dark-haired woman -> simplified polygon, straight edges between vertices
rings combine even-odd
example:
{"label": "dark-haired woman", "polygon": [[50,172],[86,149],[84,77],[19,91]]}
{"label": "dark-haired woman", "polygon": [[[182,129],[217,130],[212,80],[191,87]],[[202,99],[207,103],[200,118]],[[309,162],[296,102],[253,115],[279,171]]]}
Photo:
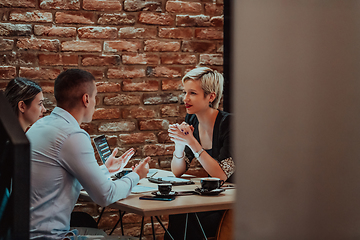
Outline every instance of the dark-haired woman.
{"label": "dark-haired woman", "polygon": [[[25,133],[26,129],[40,118],[41,118],[46,110],[43,104],[43,95],[42,90],[40,86],[34,82],[25,78],[15,78],[9,82],[5,90],[5,95],[9,102],[13,110],[17,116],[20,124]],[[10,210],[8,200],[10,196],[11,190],[11,178],[5,175],[0,175],[0,226],[4,226],[0,230],[0,235],[2,236],[7,235],[6,230],[9,223],[4,216],[10,215]],[[0,161],[0,169],[10,169],[11,167],[7,161]]]}
{"label": "dark-haired woman", "polygon": [[25,78],[15,78],[9,82],[5,90],[5,95],[18,118],[20,124],[23,130],[26,131],[28,127],[41,118],[46,110],[43,104],[44,99],[41,87],[36,83],[32,81]]}

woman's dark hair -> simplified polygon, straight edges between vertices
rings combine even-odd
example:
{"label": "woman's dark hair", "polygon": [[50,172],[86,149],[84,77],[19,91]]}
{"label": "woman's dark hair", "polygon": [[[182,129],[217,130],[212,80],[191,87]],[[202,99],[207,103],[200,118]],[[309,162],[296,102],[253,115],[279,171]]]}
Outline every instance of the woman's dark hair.
{"label": "woman's dark hair", "polygon": [[11,107],[18,117],[19,113],[18,108],[18,104],[21,100],[22,101],[24,102],[26,106],[30,106],[32,102],[38,93],[42,92],[42,88],[36,83],[30,80],[25,78],[17,77],[9,82],[5,90],[5,95],[9,102],[11,106]]}

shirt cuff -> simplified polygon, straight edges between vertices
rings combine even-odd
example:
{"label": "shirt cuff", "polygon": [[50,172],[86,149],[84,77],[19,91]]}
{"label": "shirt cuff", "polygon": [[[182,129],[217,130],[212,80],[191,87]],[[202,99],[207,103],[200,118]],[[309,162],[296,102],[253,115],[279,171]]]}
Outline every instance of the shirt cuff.
{"label": "shirt cuff", "polygon": [[140,179],[140,178],[138,174],[134,172],[130,172],[132,173],[129,173],[122,177],[123,178],[129,178],[132,183],[133,183],[132,187],[133,187],[138,184],[138,183]]}

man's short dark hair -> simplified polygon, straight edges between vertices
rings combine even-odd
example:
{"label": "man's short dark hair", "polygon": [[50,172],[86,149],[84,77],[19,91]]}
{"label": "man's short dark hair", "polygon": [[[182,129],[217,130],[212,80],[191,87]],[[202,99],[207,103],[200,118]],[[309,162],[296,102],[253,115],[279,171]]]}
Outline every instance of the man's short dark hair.
{"label": "man's short dark hair", "polygon": [[92,74],[84,70],[78,69],[69,69],[59,74],[55,81],[54,88],[54,92],[57,103],[57,106],[61,107],[65,109],[72,109],[80,103],[82,96],[86,93],[92,96],[94,89],[94,82],[95,78]]}

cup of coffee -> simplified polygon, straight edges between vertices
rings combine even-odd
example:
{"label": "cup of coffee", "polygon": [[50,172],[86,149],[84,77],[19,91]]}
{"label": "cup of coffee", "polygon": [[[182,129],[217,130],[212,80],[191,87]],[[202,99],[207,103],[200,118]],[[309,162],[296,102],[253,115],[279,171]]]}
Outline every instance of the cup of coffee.
{"label": "cup of coffee", "polygon": [[206,177],[208,178],[201,178],[200,180],[202,189],[209,191],[216,189],[221,187],[224,182],[225,181],[218,178],[210,177]]}
{"label": "cup of coffee", "polygon": [[165,195],[170,193],[172,189],[172,184],[170,183],[166,183],[162,184],[158,184],[158,189],[160,193],[161,194]]}

